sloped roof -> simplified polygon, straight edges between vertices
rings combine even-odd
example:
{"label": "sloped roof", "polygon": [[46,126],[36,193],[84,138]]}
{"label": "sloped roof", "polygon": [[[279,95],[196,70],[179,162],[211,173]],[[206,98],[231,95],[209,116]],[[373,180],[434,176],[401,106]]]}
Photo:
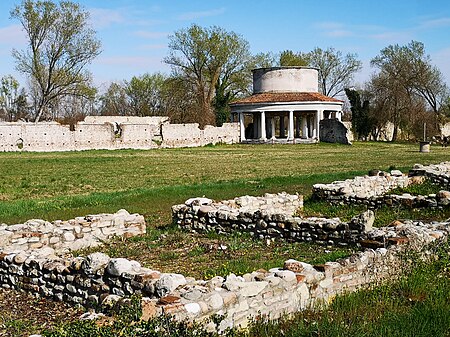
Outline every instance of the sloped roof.
{"label": "sloped roof", "polygon": [[248,105],[266,103],[272,103],[295,102],[338,102],[342,103],[343,101],[330,97],[324,95],[320,93],[314,92],[267,92],[261,93],[254,94],[248,97],[243,98],[231,103],[230,105]]}

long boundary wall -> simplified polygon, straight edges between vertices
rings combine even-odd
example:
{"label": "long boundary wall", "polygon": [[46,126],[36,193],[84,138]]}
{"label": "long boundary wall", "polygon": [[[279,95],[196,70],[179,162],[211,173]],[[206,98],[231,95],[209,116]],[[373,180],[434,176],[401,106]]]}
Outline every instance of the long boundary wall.
{"label": "long boundary wall", "polygon": [[204,130],[200,129],[198,124],[169,124],[167,118],[157,117],[142,117],[142,119],[119,116],[88,116],[85,121],[72,125],[64,125],[54,122],[30,123],[0,123],[0,152],[9,152],[32,151],[40,152],[86,150],[101,149],[136,149],[171,148],[203,146],[209,144],[226,143],[230,144],[239,142],[239,127],[237,123],[226,123],[221,127],[206,126]]}

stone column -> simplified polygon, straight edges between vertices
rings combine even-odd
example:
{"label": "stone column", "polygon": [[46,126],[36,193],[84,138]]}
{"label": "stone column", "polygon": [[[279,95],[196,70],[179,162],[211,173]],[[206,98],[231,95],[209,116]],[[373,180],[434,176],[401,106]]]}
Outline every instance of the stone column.
{"label": "stone column", "polygon": [[265,140],[267,139],[266,134],[266,120],[265,113],[266,112],[262,111],[260,117],[260,138],[261,140]]}
{"label": "stone column", "polygon": [[294,138],[294,114],[292,110],[290,111],[289,112],[289,123],[288,136],[288,140],[293,140]]}
{"label": "stone column", "polygon": [[319,132],[320,127],[320,121],[322,118],[323,114],[323,110],[317,110],[316,113],[315,127],[314,138],[317,138],[315,139],[320,140],[320,135],[319,137],[320,131]]}
{"label": "stone column", "polygon": [[342,121],[342,111],[336,111],[336,118],[340,121]]}
{"label": "stone column", "polygon": [[308,132],[307,115],[303,113],[301,121],[302,127],[303,138],[306,139],[308,139]]}
{"label": "stone column", "polygon": [[244,114],[241,112],[239,112],[239,116],[240,134],[240,138],[241,142],[246,140],[245,135],[245,129],[244,118]]}

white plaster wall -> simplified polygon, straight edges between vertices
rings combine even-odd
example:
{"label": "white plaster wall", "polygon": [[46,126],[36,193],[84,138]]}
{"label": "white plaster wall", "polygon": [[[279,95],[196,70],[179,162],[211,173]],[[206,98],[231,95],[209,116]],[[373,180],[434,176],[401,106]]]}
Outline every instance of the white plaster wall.
{"label": "white plaster wall", "polygon": [[17,146],[17,142],[22,136],[22,128],[21,123],[0,123],[0,151],[21,151]]}
{"label": "white plaster wall", "polygon": [[75,127],[75,131],[73,131],[75,135],[75,147],[77,150],[98,149],[106,149],[113,148],[113,142],[115,138],[114,130],[112,124],[88,124],[83,122],[79,122]]}
{"label": "white plaster wall", "polygon": [[441,128],[441,135],[446,136],[450,136],[450,122],[447,123],[442,125]]}
{"label": "white plaster wall", "polygon": [[163,141],[162,143],[162,147],[187,147],[202,146],[201,140],[203,139],[198,123],[194,123],[190,124],[170,124],[162,125],[161,132]]}
{"label": "white plaster wall", "polygon": [[262,68],[253,70],[253,93],[276,92],[318,92],[318,70],[313,68],[292,67],[282,68],[276,67],[278,68]]}
{"label": "white plaster wall", "polygon": [[239,123],[225,123],[220,127],[215,127],[207,125],[204,130],[203,135],[204,133],[204,139],[205,145],[210,143],[214,144],[219,143],[223,143],[230,144],[239,142],[240,138]]}
{"label": "white plaster wall", "polygon": [[160,133],[158,125],[142,124],[121,124],[120,126],[122,130],[122,137],[114,139],[117,147],[126,148],[135,148],[144,149],[153,147],[157,147],[157,144],[153,142],[154,136]]}
{"label": "white plaster wall", "polygon": [[[118,134],[114,132],[116,128],[115,123],[107,122],[98,124],[85,122],[79,122],[73,126],[74,132],[69,125],[63,125],[53,122],[49,123],[43,122],[38,124],[32,123],[0,123],[0,151],[34,151],[41,152],[101,149],[123,149],[127,148],[140,149],[149,149],[159,147],[188,147],[203,146],[210,143],[239,143],[239,128],[238,123],[226,123],[221,127],[206,126],[205,130],[200,130],[199,124],[174,124],[120,123],[121,132]],[[23,149],[17,145],[19,140],[23,141]]]}

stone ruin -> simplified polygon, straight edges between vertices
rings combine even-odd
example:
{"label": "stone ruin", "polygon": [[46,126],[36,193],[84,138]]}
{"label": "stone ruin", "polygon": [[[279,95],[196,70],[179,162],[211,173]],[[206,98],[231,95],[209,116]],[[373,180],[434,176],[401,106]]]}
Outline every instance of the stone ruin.
{"label": "stone ruin", "polygon": [[[450,205],[450,193],[448,190],[450,188],[450,162],[441,162],[443,163],[433,165],[425,166],[417,164],[410,170],[409,175],[405,175],[398,170],[394,170],[389,173],[380,171],[372,176],[363,176],[357,177],[343,181],[336,181],[330,184],[317,184],[313,185],[313,198],[320,200],[325,200],[334,204],[363,204],[373,208],[377,208],[385,205],[418,208],[441,208]],[[410,185],[423,183],[425,178],[447,190],[442,190],[438,193],[425,196],[415,196],[406,193],[401,195],[389,194],[389,192],[397,188],[404,188]]]}
{"label": "stone ruin", "polygon": [[320,244],[346,246],[350,244],[355,244],[366,238],[366,232],[372,229],[373,220],[373,213],[368,213],[354,218],[349,222],[342,222],[337,218],[331,219],[314,217],[304,218],[295,214],[303,208],[303,197],[298,195],[291,195],[283,192],[278,194],[267,194],[263,197],[257,197],[245,196],[217,203],[207,198],[195,198],[187,200],[184,204],[172,206],[173,221],[182,229],[194,232],[216,232],[220,234],[229,234],[235,231],[246,232],[258,239],[282,239],[294,242],[314,242]]}
{"label": "stone ruin", "polygon": [[227,143],[225,144],[239,143],[239,127],[237,123],[225,123],[220,127],[206,126],[202,131],[198,123],[184,124],[170,124],[168,117],[137,117],[115,116],[87,116],[84,121],[71,125],[64,125],[54,122],[27,123],[23,122],[0,122],[0,151],[7,152],[34,151],[38,152],[106,149],[110,150],[117,149],[145,149],[191,147],[204,146],[208,144]]}
{"label": "stone ruin", "polygon": [[[301,195],[267,194],[262,197],[242,197],[217,203],[205,198],[193,198],[180,205],[173,206],[173,216],[180,227],[197,232],[212,230],[228,233],[234,230],[245,230],[260,238],[273,237],[330,244],[335,237],[340,238],[334,244],[358,244],[371,247],[345,258],[319,265],[313,265],[289,259],[282,266],[268,270],[260,270],[240,276],[232,274],[223,277],[217,276],[209,280],[198,280],[175,273],[164,273],[141,266],[138,262],[121,258],[112,258],[102,253],[96,253],[83,257],[71,257],[66,251],[77,246],[76,241],[86,239],[75,234],[95,232],[107,236],[116,230],[116,234],[131,235],[137,234],[145,229],[142,217],[121,211],[113,215],[99,215],[50,224],[34,221],[8,229],[3,224],[1,231],[10,231],[8,244],[1,248],[0,259],[0,285],[4,288],[16,288],[75,304],[90,306],[121,304],[132,294],[141,294],[144,319],[158,315],[169,314],[177,319],[204,322],[208,328],[222,331],[231,327],[245,327],[251,318],[263,316],[274,319],[301,310],[320,306],[330,302],[336,296],[400,276],[407,266],[402,254],[413,251],[423,258],[431,257],[425,248],[431,244],[447,240],[450,232],[450,222],[396,221],[387,227],[372,228],[373,214],[370,210],[348,223],[335,219],[301,218],[295,216],[296,209],[303,207]],[[415,173],[427,172],[443,181],[448,181],[448,171],[444,171],[446,163],[435,166],[414,166]],[[214,315],[221,315],[223,318],[217,327],[209,319]],[[56,237],[60,246],[48,247]],[[398,177],[396,185],[402,181],[400,175],[392,174],[388,177]],[[8,250],[10,244],[23,246]]]}

